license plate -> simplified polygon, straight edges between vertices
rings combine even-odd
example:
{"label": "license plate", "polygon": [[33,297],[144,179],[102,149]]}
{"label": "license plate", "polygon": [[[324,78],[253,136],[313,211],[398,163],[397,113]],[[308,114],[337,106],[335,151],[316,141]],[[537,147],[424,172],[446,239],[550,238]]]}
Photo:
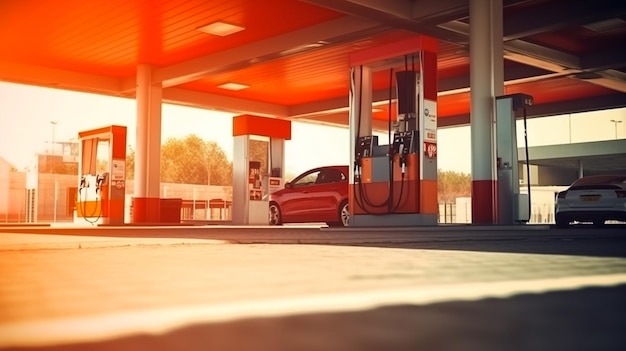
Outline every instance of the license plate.
{"label": "license plate", "polygon": [[589,202],[598,201],[600,200],[600,196],[598,195],[584,195],[580,196],[580,198],[581,201]]}

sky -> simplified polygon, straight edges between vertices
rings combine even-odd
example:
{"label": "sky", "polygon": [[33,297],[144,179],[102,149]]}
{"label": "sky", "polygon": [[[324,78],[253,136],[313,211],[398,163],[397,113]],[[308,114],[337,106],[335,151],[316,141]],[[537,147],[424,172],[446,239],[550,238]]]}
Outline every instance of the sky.
{"label": "sky", "polygon": [[[59,142],[77,139],[78,132],[113,125],[122,125],[128,128],[127,142],[130,147],[135,147],[135,133],[136,105],[134,99],[121,98],[56,89],[0,82],[0,156],[21,171],[33,163],[36,154],[46,152],[53,140]],[[292,140],[286,142],[285,161],[286,173],[294,175],[318,166],[349,163],[349,130],[344,128],[298,122],[292,122]],[[528,120],[528,137],[530,146],[573,141],[589,141],[614,138],[614,133],[620,138],[626,137],[626,108],[620,110]],[[233,152],[232,121],[233,114],[164,103],[162,111],[162,142],[171,137],[180,138],[192,134],[218,143],[231,161]],[[438,129],[438,169],[471,173],[471,139],[469,125],[464,127],[442,128]],[[523,145],[523,127],[518,120],[518,145]],[[623,123],[613,123],[610,119],[624,121]]]}

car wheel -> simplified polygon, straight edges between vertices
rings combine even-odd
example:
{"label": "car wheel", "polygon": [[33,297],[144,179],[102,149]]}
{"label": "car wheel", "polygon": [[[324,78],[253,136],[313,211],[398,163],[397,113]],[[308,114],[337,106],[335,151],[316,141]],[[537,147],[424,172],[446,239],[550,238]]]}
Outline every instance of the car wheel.
{"label": "car wheel", "polygon": [[281,212],[279,207],[278,204],[272,202],[269,206],[269,224],[272,225],[282,225],[282,221]]}
{"label": "car wheel", "polygon": [[569,220],[565,219],[562,217],[557,215],[556,218],[556,224],[557,228],[568,228],[570,223]]}
{"label": "car wheel", "polygon": [[349,219],[350,215],[349,210],[348,203],[349,202],[346,201],[342,202],[338,209],[339,221],[335,222],[326,222],[329,227],[337,227],[344,226],[344,227],[349,225]]}
{"label": "car wheel", "polygon": [[349,226],[350,215],[348,201],[343,201],[345,202],[342,202],[339,208],[339,211],[340,225],[344,226]]}

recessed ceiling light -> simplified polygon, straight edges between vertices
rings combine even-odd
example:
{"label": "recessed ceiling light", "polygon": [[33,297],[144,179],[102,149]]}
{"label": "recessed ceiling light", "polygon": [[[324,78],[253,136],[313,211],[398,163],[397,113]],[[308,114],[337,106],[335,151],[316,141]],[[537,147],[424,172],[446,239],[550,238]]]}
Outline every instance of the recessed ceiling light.
{"label": "recessed ceiling light", "polygon": [[221,85],[220,85],[217,87],[224,89],[236,91],[246,89],[250,87],[247,85],[236,83],[226,83]]}
{"label": "recessed ceiling light", "polygon": [[223,22],[214,22],[205,26],[197,28],[197,30],[203,32],[214,35],[221,36],[227,36],[236,33],[245,29],[244,27],[239,26]]}

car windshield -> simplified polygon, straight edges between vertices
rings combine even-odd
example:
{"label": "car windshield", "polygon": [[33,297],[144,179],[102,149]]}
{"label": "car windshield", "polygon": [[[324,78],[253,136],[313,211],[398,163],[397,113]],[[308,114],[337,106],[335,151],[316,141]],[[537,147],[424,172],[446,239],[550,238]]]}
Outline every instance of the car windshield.
{"label": "car windshield", "polygon": [[602,176],[593,176],[581,178],[575,181],[572,185],[572,187],[577,187],[590,185],[609,184],[622,184],[626,183],[626,176],[618,175],[604,175]]}

